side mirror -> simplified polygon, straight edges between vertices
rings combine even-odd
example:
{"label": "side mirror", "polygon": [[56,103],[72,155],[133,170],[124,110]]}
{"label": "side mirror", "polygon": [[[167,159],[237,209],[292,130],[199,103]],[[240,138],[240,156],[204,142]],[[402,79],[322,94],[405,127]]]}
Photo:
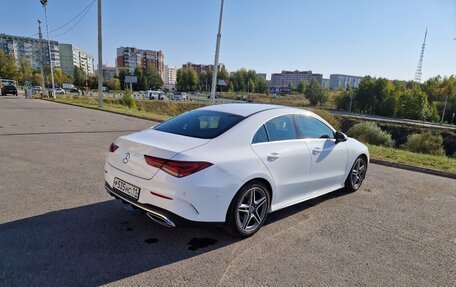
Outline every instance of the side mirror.
{"label": "side mirror", "polygon": [[335,137],[336,141],[335,142],[336,144],[340,142],[344,142],[347,141],[347,137],[344,133],[337,131],[335,133]]}

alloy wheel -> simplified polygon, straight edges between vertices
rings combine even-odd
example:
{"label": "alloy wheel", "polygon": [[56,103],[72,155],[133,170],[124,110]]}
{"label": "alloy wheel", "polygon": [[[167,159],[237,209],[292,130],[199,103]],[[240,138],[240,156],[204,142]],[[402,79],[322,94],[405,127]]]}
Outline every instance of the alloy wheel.
{"label": "alloy wheel", "polygon": [[247,233],[253,232],[260,227],[267,213],[268,208],[268,204],[264,204],[267,202],[267,196],[266,191],[262,188],[257,186],[253,186],[245,192],[240,200],[237,208],[236,221],[239,229]]}

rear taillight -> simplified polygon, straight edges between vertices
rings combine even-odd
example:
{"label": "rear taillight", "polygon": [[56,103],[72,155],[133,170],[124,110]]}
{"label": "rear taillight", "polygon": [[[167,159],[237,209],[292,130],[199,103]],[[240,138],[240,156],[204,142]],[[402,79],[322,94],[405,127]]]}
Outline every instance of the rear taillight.
{"label": "rear taillight", "polygon": [[110,146],[109,150],[110,152],[114,152],[120,147],[115,144],[113,142]]}
{"label": "rear taillight", "polygon": [[148,164],[164,171],[173,176],[181,178],[197,172],[202,170],[212,165],[213,164],[208,162],[204,162],[196,161],[198,162],[190,161],[176,161],[163,159],[145,155],[145,159]]}

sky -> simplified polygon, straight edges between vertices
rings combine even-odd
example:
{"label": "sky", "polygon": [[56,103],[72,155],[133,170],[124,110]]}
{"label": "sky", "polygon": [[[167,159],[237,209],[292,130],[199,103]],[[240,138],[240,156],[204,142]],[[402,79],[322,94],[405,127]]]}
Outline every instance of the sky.
{"label": "sky", "polygon": [[[444,76],[456,74],[456,0],[450,0],[271,0],[225,0],[222,29],[220,60],[230,72],[241,68],[252,69],[268,75],[286,70],[311,70],[315,73],[322,73],[325,79],[331,74],[367,75],[402,80],[412,80],[415,74],[426,28],[429,30],[424,55],[422,80],[439,75]],[[103,64],[115,66],[116,47],[125,46],[164,51],[166,64],[178,67],[187,62],[213,64],[220,4],[220,0],[102,0],[103,34]],[[38,0],[1,0],[0,10],[9,11],[0,17],[0,33],[22,36],[36,36],[38,28],[37,19],[44,21],[44,10]],[[68,25],[49,34],[51,39],[64,43],[70,43],[83,49],[97,58],[97,6],[96,0],[83,18],[79,17]],[[93,0],[49,0],[47,7],[49,31],[55,30],[65,24],[90,5]],[[79,20],[78,24],[66,33]]]}

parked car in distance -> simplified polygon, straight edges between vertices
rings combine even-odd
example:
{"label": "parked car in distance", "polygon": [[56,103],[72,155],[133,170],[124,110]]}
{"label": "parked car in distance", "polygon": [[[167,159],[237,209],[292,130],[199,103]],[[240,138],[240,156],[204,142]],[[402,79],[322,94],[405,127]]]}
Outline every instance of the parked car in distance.
{"label": "parked car in distance", "polygon": [[8,94],[11,94],[17,96],[18,94],[18,92],[16,86],[12,85],[2,85],[1,92],[2,95],[4,96]]}
{"label": "parked car in distance", "polygon": [[352,192],[359,189],[365,177],[369,161],[369,151],[365,145],[336,130],[321,117],[309,111],[290,107],[260,104],[237,103],[208,106],[184,113],[149,129],[120,137],[111,144],[104,167],[105,187],[110,195],[146,212],[147,216],[156,222],[167,227],[209,225],[224,226],[230,233],[243,237],[251,236],[261,228],[270,213],[342,188]]}
{"label": "parked car in distance", "polygon": [[65,94],[65,90],[61,88],[56,88],[55,91],[56,94]]}
{"label": "parked car in distance", "polygon": [[187,100],[187,96],[185,92],[181,92],[183,93],[178,93],[174,94],[171,98],[173,100],[179,101],[183,101]]}
{"label": "parked car in distance", "polygon": [[71,88],[73,89],[70,89],[69,93],[75,93],[79,95],[81,92],[80,90],[76,88]]}
{"label": "parked car in distance", "polygon": [[42,91],[42,87],[40,86],[34,86],[35,93],[36,92],[38,93]]}

